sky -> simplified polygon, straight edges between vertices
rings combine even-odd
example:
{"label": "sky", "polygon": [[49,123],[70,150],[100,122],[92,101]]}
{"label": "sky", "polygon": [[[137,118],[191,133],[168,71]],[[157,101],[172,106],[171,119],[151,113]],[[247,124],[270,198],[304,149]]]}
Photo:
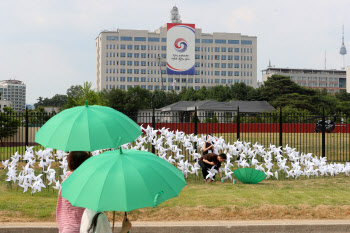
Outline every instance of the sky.
{"label": "sky", "polygon": [[[95,40],[101,31],[105,30],[130,29],[140,29],[153,31],[170,21],[170,10],[176,4],[179,10],[183,23],[193,23],[205,33],[216,32],[223,32],[240,33],[244,35],[257,36],[258,46],[257,79],[261,80],[261,70],[266,69],[270,59],[273,66],[278,67],[324,69],[326,56],[326,69],[341,69],[343,62],[342,58],[339,54],[342,34],[342,25],[345,24],[345,45],[350,47],[350,17],[346,14],[350,7],[350,0],[206,0],[126,0],[0,0],[0,80],[15,79],[21,80],[26,84],[27,90],[26,102],[30,104],[36,103],[39,96],[51,98],[56,94],[66,94],[66,90],[73,85],[82,85],[85,81],[92,82],[94,87],[96,73]],[[350,62],[348,54],[345,60]]]}

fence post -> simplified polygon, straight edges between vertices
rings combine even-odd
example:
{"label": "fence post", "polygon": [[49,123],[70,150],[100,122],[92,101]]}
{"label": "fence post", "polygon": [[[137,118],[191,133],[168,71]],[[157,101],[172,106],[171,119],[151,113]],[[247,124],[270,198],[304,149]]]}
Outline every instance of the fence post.
{"label": "fence post", "polygon": [[282,109],[280,106],[280,113],[279,122],[280,120],[279,125],[279,146],[282,147],[283,147],[283,143],[282,141],[283,137],[282,139],[283,133],[283,127],[282,129],[283,125],[283,120],[282,122],[283,118],[282,113]]}
{"label": "fence post", "polygon": [[237,112],[237,140],[240,140],[240,114],[239,107],[238,105]]}
{"label": "fence post", "polygon": [[325,149],[325,130],[326,132],[325,123],[325,117],[324,108],[323,106],[322,122],[322,157],[325,157],[326,156]]}
{"label": "fence post", "polygon": [[[198,133],[198,129],[197,114],[197,106],[195,106],[194,122],[194,135],[197,135]],[[197,154],[197,143],[195,141],[194,145],[195,151]]]}
{"label": "fence post", "polygon": [[[153,105],[152,108],[153,106],[152,113],[152,128],[155,129],[155,109]],[[152,143],[152,152],[154,155],[155,151],[155,147]]]}
{"label": "fence post", "polygon": [[28,111],[28,107],[26,107],[25,112],[25,146],[28,147],[29,145],[29,120]]}

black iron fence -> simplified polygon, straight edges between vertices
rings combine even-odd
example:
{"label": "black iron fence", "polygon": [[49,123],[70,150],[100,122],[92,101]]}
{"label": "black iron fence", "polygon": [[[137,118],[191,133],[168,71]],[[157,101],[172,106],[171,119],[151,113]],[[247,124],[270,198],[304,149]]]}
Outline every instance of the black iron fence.
{"label": "black iron fence", "polygon": [[[317,116],[313,115],[290,114],[284,113],[281,109],[273,113],[254,113],[240,112],[239,109],[231,111],[203,111],[195,109],[191,112],[161,112],[154,110],[146,111],[142,111],[138,113],[127,113],[127,115],[144,128],[148,126],[158,129],[167,128],[171,131],[182,131],[186,133],[201,136],[208,134],[223,138],[226,142],[231,144],[238,140],[253,143],[258,143],[266,147],[273,145],[285,147],[286,146],[294,148],[301,153],[312,153],[315,155],[328,158],[328,161],[334,161],[341,162],[350,161],[350,116],[339,113],[335,115],[321,115]],[[22,113],[0,113],[0,160],[7,159],[16,152],[24,154],[27,146],[34,146],[36,151],[43,148],[35,142],[35,134],[45,122],[51,118],[54,114],[38,113],[33,113],[26,111]],[[188,152],[182,146],[183,154],[189,159]],[[152,149],[156,152],[150,145],[145,145],[148,149]],[[199,149],[203,145],[194,145]]]}

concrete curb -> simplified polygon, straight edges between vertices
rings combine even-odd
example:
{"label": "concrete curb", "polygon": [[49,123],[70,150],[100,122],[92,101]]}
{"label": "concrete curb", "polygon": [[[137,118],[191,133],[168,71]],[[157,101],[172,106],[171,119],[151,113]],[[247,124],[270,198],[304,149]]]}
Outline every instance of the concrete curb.
{"label": "concrete curb", "polygon": [[[282,220],[277,220],[275,221],[205,221],[183,222],[133,222],[132,233],[139,233],[143,232],[152,233],[210,233],[218,232],[229,233],[240,233],[277,232],[287,233],[288,232],[296,232],[301,233],[306,232],[323,233],[336,232],[341,233],[350,232],[350,220],[310,220],[312,221],[304,220],[297,221],[293,220],[288,221]],[[56,223],[0,223],[0,233],[57,233],[58,231]],[[115,232],[119,232],[120,226],[118,222]]]}

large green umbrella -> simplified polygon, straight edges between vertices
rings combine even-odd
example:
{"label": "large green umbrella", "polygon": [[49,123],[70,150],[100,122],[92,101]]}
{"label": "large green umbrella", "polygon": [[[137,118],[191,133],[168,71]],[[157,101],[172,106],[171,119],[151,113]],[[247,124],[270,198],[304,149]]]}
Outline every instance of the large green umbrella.
{"label": "large green umbrella", "polygon": [[[140,128],[137,124],[124,114],[109,107],[93,105],[88,105],[86,100],[86,105],[72,108],[63,111],[53,117],[41,127],[35,136],[35,142],[36,142],[47,148],[59,149],[65,151],[93,151],[101,149],[115,148],[120,145],[134,141],[142,133]],[[121,137],[118,146],[117,144],[119,137]]]}
{"label": "large green umbrella", "polygon": [[118,150],[105,152],[99,155],[94,156],[88,159],[65,180],[62,184],[62,197],[66,198],[73,206],[83,207],[91,209],[95,211],[123,211],[127,212],[136,209],[146,207],[154,207],[171,198],[176,197],[186,184],[184,177],[181,171],[166,161],[151,153],[132,149],[121,152]]}

